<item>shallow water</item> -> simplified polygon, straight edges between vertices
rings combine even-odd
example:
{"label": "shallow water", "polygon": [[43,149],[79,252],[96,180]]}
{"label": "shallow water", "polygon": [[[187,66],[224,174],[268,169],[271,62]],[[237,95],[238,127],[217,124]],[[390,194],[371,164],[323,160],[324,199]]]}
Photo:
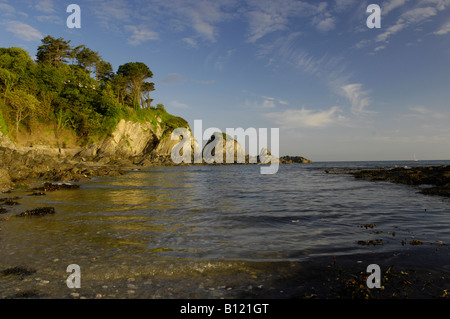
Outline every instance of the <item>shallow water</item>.
{"label": "shallow water", "polygon": [[[405,162],[357,162],[353,163],[317,163],[305,165],[281,165],[277,175],[260,175],[259,166],[203,166],[150,168],[116,177],[97,178],[82,184],[80,190],[67,190],[49,193],[45,196],[33,197],[25,190],[3,196],[20,196],[20,205],[9,208],[9,213],[1,216],[11,218],[0,223],[0,270],[18,266],[36,270],[34,274],[0,276],[0,297],[19,297],[62,298],[76,296],[118,298],[153,298],[234,297],[246,290],[264,286],[274,277],[289,273],[292,266],[317,257],[407,251],[418,252],[425,247],[402,246],[401,242],[417,239],[428,244],[450,243],[450,200],[445,198],[420,195],[414,187],[381,182],[368,182],[345,175],[325,174],[324,169],[343,167],[383,167],[450,164],[446,162],[413,163]],[[56,215],[35,218],[19,218],[14,216],[24,210],[44,206],[56,207]],[[65,268],[70,264],[78,264],[81,269],[81,290],[68,289],[65,281],[69,274]],[[381,238],[383,245],[367,246],[357,242]],[[441,260],[443,269],[449,264],[450,258],[447,251]],[[372,230],[361,226],[366,224],[376,224]]]}

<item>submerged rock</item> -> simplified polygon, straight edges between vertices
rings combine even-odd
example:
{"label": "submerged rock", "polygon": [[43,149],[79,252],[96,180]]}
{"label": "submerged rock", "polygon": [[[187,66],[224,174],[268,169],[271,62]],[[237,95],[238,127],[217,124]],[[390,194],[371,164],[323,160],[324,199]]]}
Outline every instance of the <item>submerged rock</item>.
{"label": "submerged rock", "polygon": [[50,214],[52,215],[55,214],[55,209],[52,207],[45,207],[41,208],[37,208],[32,210],[28,210],[17,215],[17,217],[25,217],[40,216],[44,216]]}
{"label": "submerged rock", "polygon": [[33,274],[36,273],[36,270],[18,266],[10,268],[1,271],[1,274],[5,276],[12,275],[24,276],[28,276]]}

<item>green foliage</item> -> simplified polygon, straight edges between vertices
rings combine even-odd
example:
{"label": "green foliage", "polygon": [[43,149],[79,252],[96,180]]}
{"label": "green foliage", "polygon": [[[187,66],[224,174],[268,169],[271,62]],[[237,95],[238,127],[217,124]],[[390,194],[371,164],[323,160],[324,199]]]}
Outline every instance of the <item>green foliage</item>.
{"label": "green foliage", "polygon": [[127,63],[119,67],[115,74],[110,63],[103,60],[99,54],[83,45],[71,48],[70,41],[48,36],[42,39],[42,45],[37,48],[37,62],[32,60],[27,52],[20,48],[0,48],[0,129],[5,135],[13,129],[14,134],[17,139],[21,126],[31,130],[35,122],[43,123],[55,126],[55,136],[59,137],[64,130],[73,130],[82,144],[97,140],[101,137],[111,134],[121,119],[143,122],[151,122],[155,128],[159,125],[163,130],[189,126],[185,120],[167,113],[163,104],[158,104],[155,109],[151,106],[152,100],[149,94],[155,90],[154,83],[146,81],[154,76],[146,64],[139,62]]}

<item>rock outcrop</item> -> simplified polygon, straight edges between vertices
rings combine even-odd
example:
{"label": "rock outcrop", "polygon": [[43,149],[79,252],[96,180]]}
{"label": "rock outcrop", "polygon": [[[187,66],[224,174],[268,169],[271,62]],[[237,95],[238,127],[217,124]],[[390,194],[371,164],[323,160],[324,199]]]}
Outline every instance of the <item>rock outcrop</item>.
{"label": "rock outcrop", "polygon": [[[227,163],[227,157],[232,159],[232,163],[245,163],[246,159],[245,151],[239,143],[231,137],[226,135],[225,133],[221,133],[215,132],[210,138],[203,149],[203,158],[205,163]],[[222,142],[222,151],[218,155],[216,149],[220,144]]]}
{"label": "rock outcrop", "polygon": [[163,127],[159,120],[156,125],[150,122],[133,122],[122,119],[118,124],[116,128],[112,134],[96,143],[90,145],[79,152],[75,157],[77,159],[91,160],[106,163],[114,159],[127,159],[143,157],[149,157],[153,159],[160,157],[166,158],[171,155],[172,148],[180,141],[171,139],[172,128]]}

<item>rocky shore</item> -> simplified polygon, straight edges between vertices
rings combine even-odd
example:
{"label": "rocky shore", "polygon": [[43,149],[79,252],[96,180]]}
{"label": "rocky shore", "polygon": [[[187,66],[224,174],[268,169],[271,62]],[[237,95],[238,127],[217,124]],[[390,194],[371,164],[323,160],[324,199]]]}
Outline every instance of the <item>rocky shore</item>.
{"label": "rocky shore", "polygon": [[[121,120],[112,134],[84,147],[70,149],[45,146],[21,147],[12,142],[9,137],[0,132],[0,192],[6,191],[13,187],[28,187],[33,180],[64,182],[71,181],[75,182],[86,181],[93,177],[120,175],[131,169],[138,169],[151,166],[168,166],[175,165],[171,158],[171,151],[180,141],[170,139],[173,128],[164,126],[160,118],[156,118],[156,123],[145,122],[141,123],[130,121]],[[308,159],[300,156],[286,156],[275,160],[283,164],[311,163]],[[242,152],[246,157],[246,163],[250,162],[243,149],[235,140],[233,145],[224,145],[224,158],[228,147],[233,152]],[[258,156],[258,164],[269,163],[272,157],[267,149]],[[191,140],[192,151],[198,147],[198,142]]]}
{"label": "rocky shore", "polygon": [[450,166],[439,166],[437,167],[399,167],[391,169],[369,169],[349,171],[346,172],[357,178],[372,181],[386,181],[401,184],[411,185],[419,188],[420,193],[430,195],[436,195],[450,197]]}

